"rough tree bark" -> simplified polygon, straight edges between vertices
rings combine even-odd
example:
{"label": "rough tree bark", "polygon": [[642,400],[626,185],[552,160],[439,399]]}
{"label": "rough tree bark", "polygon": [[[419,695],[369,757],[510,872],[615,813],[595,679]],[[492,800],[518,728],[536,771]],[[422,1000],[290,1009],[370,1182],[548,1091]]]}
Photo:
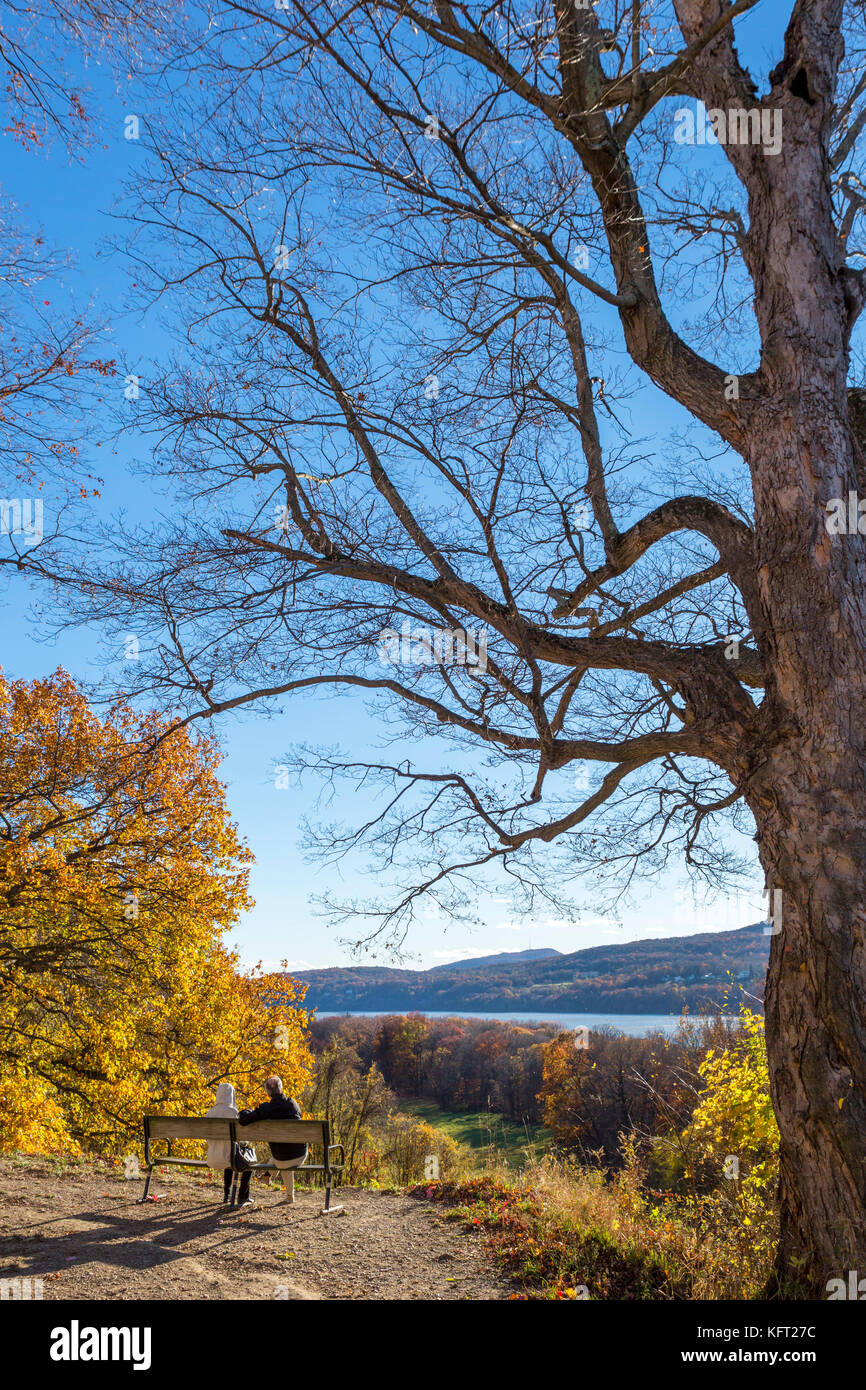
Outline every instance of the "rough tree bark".
{"label": "rough tree bark", "polygon": [[750,222],[747,252],[762,340],[762,398],[755,404],[742,449],[752,473],[758,613],[754,615],[767,677],[761,736],[743,783],[757,824],[760,856],[770,886],[781,891],[782,919],[772,941],[766,1000],[771,1087],[781,1133],[781,1274],[824,1296],[828,1277],[866,1267],[866,752],[866,553],[862,536],[828,534],[823,504],[858,488],[859,446],[851,431],[846,386],[851,316],[860,309],[860,288],[844,265],[831,202],[830,123],[841,46],[840,3],[799,8],[788,32],[785,58],[773,74],[770,97],[783,111],[785,138],[780,159],[767,158],[748,174]]}
{"label": "rough tree bark", "polygon": [[[866,1267],[866,721],[866,549],[860,534],[828,535],[825,505],[864,488],[863,456],[852,426],[847,387],[851,327],[863,304],[861,278],[847,267],[832,204],[830,139],[841,45],[842,0],[794,6],[783,60],[771,75],[771,90],[760,104],[726,30],[694,60],[690,82],[708,108],[761,107],[782,112],[784,140],[778,159],[755,147],[730,145],[726,152],[748,193],[749,225],[741,246],[752,280],[762,347],[760,370],[751,380],[729,436],[750,466],[754,504],[754,587],[741,587],[766,672],[765,698],[753,734],[726,767],[754,813],[761,862],[769,885],[782,895],[767,978],[767,1039],[772,1094],[781,1132],[779,1273],[784,1284],[824,1295],[828,1278]],[[638,282],[638,305],[621,311],[632,355],[676,397],[706,419],[709,412],[676,352],[667,373],[652,364],[657,345],[646,331],[645,292]],[[679,0],[676,7],[685,39],[694,42],[722,14],[722,3]],[[616,244],[618,178],[594,171]],[[622,276],[619,289],[628,291],[632,277]]]}

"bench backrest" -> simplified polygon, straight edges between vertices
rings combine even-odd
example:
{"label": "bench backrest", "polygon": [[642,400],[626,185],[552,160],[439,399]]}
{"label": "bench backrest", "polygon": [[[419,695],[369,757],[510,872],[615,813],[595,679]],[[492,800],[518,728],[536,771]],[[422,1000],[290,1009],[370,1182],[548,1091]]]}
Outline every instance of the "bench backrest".
{"label": "bench backrest", "polygon": [[321,1144],[326,1142],[324,1121],[297,1120],[262,1120],[248,1125],[236,1124],[235,1138],[290,1143]]}
{"label": "bench backrest", "polygon": [[152,1138],[195,1139],[225,1139],[230,1137],[230,1121],[217,1118],[198,1118],[174,1116],[145,1116],[146,1129]]}
{"label": "bench backrest", "polygon": [[288,1143],[327,1144],[327,1127],[324,1121],[278,1119],[265,1120],[242,1126],[236,1121],[226,1119],[171,1116],[145,1116],[145,1129],[150,1138],[185,1139],[247,1139]]}

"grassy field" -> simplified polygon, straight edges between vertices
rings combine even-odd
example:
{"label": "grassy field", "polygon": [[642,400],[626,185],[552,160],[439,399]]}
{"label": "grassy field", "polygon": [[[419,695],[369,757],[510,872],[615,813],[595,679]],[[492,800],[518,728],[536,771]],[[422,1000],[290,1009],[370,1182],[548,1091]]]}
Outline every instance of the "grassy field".
{"label": "grassy field", "polygon": [[442,1129],[453,1139],[472,1151],[479,1171],[483,1170],[487,1162],[494,1157],[504,1161],[510,1167],[519,1169],[526,1161],[527,1157],[538,1158],[547,1150],[551,1136],[549,1131],[540,1125],[522,1125],[501,1115],[485,1111],[451,1112],[443,1110],[432,1101],[402,1101],[400,1107],[405,1112],[416,1116],[438,1129]]}

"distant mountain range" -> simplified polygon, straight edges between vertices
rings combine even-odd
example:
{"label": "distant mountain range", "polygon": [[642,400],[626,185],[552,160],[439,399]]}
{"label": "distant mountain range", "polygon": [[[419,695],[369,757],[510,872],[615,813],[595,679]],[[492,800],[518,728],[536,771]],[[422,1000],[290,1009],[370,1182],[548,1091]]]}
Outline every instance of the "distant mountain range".
{"label": "distant mountain range", "polygon": [[508,952],[460,960],[430,968],[425,974],[446,971],[473,969],[490,965],[507,965],[529,961],[547,959],[562,955],[562,953],[552,948],[539,948],[513,952]]}
{"label": "distant mountain range", "polygon": [[693,1011],[726,1006],[737,1011],[742,989],[761,999],[770,941],[763,922],[736,930],[594,947],[567,954],[548,949],[515,952],[414,971],[375,966],[341,967],[300,972],[295,977],[309,984],[305,1004],[322,1012],[362,1011],[401,1012],[413,1011],[482,1012],[554,1012],[677,1013],[686,1005]]}

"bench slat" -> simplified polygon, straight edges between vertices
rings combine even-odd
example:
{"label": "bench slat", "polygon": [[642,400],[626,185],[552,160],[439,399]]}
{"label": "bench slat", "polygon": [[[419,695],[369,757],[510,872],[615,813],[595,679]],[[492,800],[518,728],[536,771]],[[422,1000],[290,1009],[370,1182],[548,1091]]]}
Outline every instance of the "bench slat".
{"label": "bench slat", "polygon": [[[242,1126],[234,1121],[236,1137],[241,1140],[256,1140],[289,1143],[323,1143],[323,1123],[314,1121],[276,1120],[265,1120]],[[225,1119],[171,1116],[148,1117],[150,1138],[195,1139],[228,1139],[230,1121]]]}
{"label": "bench slat", "polygon": [[230,1122],[225,1119],[169,1116],[148,1117],[150,1138],[228,1139],[229,1134],[228,1126]]}
{"label": "bench slat", "polygon": [[184,1158],[172,1156],[160,1156],[153,1160],[153,1167],[161,1168],[166,1165],[175,1165],[188,1167],[199,1166],[207,1168],[212,1168],[205,1159],[198,1159]]}
{"label": "bench slat", "polygon": [[263,1120],[247,1125],[236,1124],[236,1135],[239,1140],[257,1140],[290,1143],[323,1143],[323,1123],[314,1121],[270,1120]]}

